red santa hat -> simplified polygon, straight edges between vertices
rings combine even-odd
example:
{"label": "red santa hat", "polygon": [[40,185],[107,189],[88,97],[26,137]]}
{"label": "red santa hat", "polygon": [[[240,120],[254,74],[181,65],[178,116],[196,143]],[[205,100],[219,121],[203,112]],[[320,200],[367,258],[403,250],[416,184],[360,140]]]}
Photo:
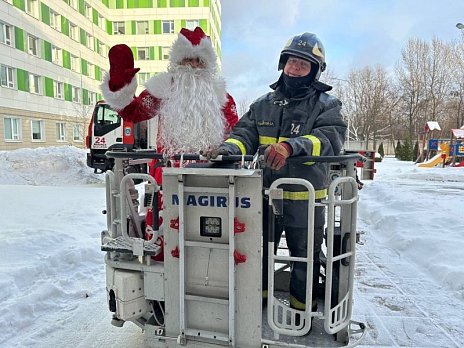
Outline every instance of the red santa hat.
{"label": "red santa hat", "polygon": [[217,64],[217,56],[210,39],[203,31],[200,27],[196,27],[193,31],[185,28],[182,28],[177,38],[171,46],[170,55],[170,61],[171,65],[179,65],[184,58],[199,58],[204,63],[206,68],[215,69]]}

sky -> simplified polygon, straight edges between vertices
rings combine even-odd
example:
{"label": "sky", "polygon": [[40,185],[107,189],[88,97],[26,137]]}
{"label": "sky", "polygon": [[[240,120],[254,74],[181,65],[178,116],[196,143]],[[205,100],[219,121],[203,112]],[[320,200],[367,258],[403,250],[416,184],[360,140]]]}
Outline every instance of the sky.
{"label": "sky", "polygon": [[410,38],[420,38],[430,42],[434,36],[445,41],[458,40],[461,35],[460,30],[455,27],[458,22],[464,23],[464,0],[443,0],[438,2],[434,0],[305,0],[222,0],[222,60],[223,72],[230,93],[237,101],[246,100],[250,102],[269,90],[268,86],[277,80],[280,74],[277,69],[280,52],[289,38],[304,32],[314,32],[323,43],[326,51],[328,70],[332,76],[345,79],[350,69],[381,65],[391,71],[400,57],[401,50]]}
{"label": "sky", "polygon": [[[29,347],[40,348],[143,347],[143,333],[131,322],[118,329],[110,324],[111,315],[106,305],[104,254],[100,249],[100,233],[106,226],[106,218],[101,212],[105,207],[105,190],[102,175],[96,175],[85,163],[85,150],[65,146],[0,152],[0,293],[0,347]],[[418,168],[411,162],[402,162],[392,158],[385,158],[381,163],[376,163],[377,172],[373,181],[366,181],[359,195],[357,231],[361,232],[361,243],[357,247],[353,318],[367,324],[368,331],[360,347],[464,347],[464,252],[462,208],[464,204],[464,168]]]}

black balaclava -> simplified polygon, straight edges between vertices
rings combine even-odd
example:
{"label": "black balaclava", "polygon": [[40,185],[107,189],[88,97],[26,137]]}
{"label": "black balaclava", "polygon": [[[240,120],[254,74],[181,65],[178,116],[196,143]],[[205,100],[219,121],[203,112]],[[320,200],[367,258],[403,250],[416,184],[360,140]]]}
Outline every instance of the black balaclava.
{"label": "black balaclava", "polygon": [[287,97],[291,98],[292,97],[300,97],[304,96],[307,92],[313,81],[318,69],[317,65],[310,61],[311,65],[311,69],[309,74],[305,76],[299,77],[293,77],[286,75],[283,71],[280,79],[282,83],[280,84],[282,89],[282,93]]}

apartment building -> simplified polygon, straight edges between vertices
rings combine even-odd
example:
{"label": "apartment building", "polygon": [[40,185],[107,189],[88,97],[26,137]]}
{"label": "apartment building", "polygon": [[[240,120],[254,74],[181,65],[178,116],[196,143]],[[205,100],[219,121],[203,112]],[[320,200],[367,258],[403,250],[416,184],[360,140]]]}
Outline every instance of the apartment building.
{"label": "apartment building", "polygon": [[100,85],[105,73],[109,68],[107,53],[114,44],[124,43],[131,47],[135,60],[135,66],[141,68],[138,74],[139,92],[148,78],[161,71],[165,71],[168,63],[170,46],[182,27],[193,28],[199,25],[210,37],[220,58],[221,8],[220,0],[0,0],[0,150],[8,150],[46,146],[72,145],[84,148],[86,130],[95,102],[101,99]]}

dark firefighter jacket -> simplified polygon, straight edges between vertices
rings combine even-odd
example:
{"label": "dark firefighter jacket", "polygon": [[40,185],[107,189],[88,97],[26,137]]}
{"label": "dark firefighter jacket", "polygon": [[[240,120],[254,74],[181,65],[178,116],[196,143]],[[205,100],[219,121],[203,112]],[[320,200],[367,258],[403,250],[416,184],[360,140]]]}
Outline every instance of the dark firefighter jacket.
{"label": "dark firefighter jacket", "polygon": [[[317,81],[312,84],[304,96],[300,97],[286,98],[280,91],[280,87],[256,100],[250,107],[249,111],[241,118],[234,128],[230,136],[221,147],[225,147],[230,154],[254,155],[259,146],[286,141],[293,149],[292,157],[299,156],[324,156],[339,155],[345,139],[346,125],[341,116],[341,102],[336,98],[325,93],[330,87]],[[328,164],[320,162],[304,162],[289,158],[283,168],[277,171],[266,167],[263,174],[264,186],[269,187],[274,180],[285,177],[306,179],[313,185],[316,191],[316,200],[326,197],[328,184]],[[284,211],[285,215],[284,224],[288,226],[303,227],[307,226],[307,206],[308,192],[303,186],[295,185],[283,185],[284,193]],[[277,84],[271,85],[274,89]]]}

